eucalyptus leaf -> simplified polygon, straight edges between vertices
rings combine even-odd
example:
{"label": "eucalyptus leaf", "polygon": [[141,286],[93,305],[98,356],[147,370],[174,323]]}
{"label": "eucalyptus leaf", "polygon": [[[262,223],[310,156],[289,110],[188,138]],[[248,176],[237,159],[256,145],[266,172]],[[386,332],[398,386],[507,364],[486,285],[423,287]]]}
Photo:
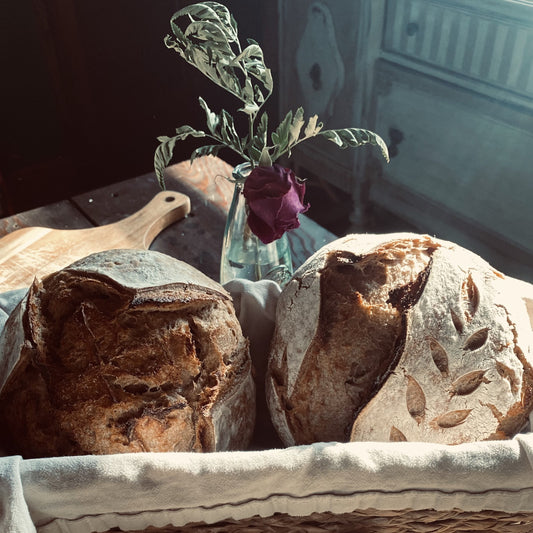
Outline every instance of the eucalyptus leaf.
{"label": "eucalyptus leaf", "polygon": [[286,115],[283,120],[272,134],[271,137],[275,150],[273,156],[274,161],[276,159],[287,150],[289,143],[289,135],[292,122],[293,114],[291,109]]}
{"label": "eucalyptus leaf", "polygon": [[263,50],[256,44],[250,44],[236,59],[236,61],[241,62],[245,70],[260,80],[268,91],[273,90],[273,83],[270,69],[267,68],[264,62]]}
{"label": "eucalyptus leaf", "polygon": [[258,148],[253,145],[252,145],[248,147],[247,151],[249,158],[250,161],[258,162],[260,159],[262,154],[262,150],[256,149]]}
{"label": "eucalyptus leaf", "polygon": [[225,34],[228,41],[233,42],[238,40],[236,24],[228,9],[223,5],[216,2],[201,2],[183,8],[172,16],[171,23],[178,26],[177,21],[181,16],[194,22],[210,22],[217,25]]}
{"label": "eucalyptus leaf", "polygon": [[194,129],[190,126],[186,125],[180,127],[176,129],[176,136],[177,140],[185,140],[188,136],[199,137],[205,137],[206,135],[204,131]]}
{"label": "eucalyptus leaf", "polygon": [[222,123],[221,134],[222,138],[227,145],[231,147],[238,152],[242,152],[242,147],[240,143],[240,139],[236,131],[232,116],[226,111],[224,109],[222,112]]}
{"label": "eucalyptus leaf", "polygon": [[261,143],[262,145],[266,145],[267,140],[268,126],[268,117],[267,113],[263,113],[257,128],[257,133],[256,138],[261,139]]}
{"label": "eucalyptus leaf", "polygon": [[208,155],[217,156],[220,149],[224,148],[226,146],[223,144],[218,144],[214,145],[206,145],[198,148],[193,151],[190,157],[191,164],[195,159],[199,157]]}
{"label": "eucalyptus leaf", "polygon": [[154,156],[154,168],[159,185],[162,189],[166,189],[164,178],[164,171],[171,159],[174,147],[178,137],[157,137],[161,144],[156,149]]}
{"label": "eucalyptus leaf", "polygon": [[252,140],[252,145],[255,151],[256,149],[262,155],[266,147],[267,142],[268,124],[268,115],[264,112],[261,117],[260,121],[257,127],[256,134]]}
{"label": "eucalyptus leaf", "polygon": [[218,130],[221,120],[220,116],[213,112],[212,112],[203,98],[199,96],[199,101],[200,105],[204,110],[206,114],[206,120],[208,128],[212,135],[217,135]]}
{"label": "eucalyptus leaf", "polygon": [[304,113],[303,108],[299,107],[297,110],[292,120],[289,131],[289,139],[288,146],[290,147],[295,144],[298,140],[300,135],[301,130],[305,122],[304,119]]}
{"label": "eucalyptus leaf", "polygon": [[209,67],[209,71],[213,73],[212,76],[213,81],[240,99],[246,102],[250,101],[252,99],[245,97],[245,89],[241,86],[241,81],[237,75],[234,68],[222,61],[214,63],[213,67]]}
{"label": "eucalyptus leaf", "polygon": [[246,59],[258,58],[262,61],[263,57],[263,53],[261,49],[258,44],[251,44],[243,50],[236,58],[236,62]]}
{"label": "eucalyptus leaf", "polygon": [[[194,66],[210,79],[236,96],[240,96],[240,84],[237,76],[230,65],[235,61],[236,55],[229,43],[238,42],[236,27],[226,8],[220,9],[218,13],[213,7],[214,3],[206,3],[200,5],[188,6],[177,13],[171,20],[171,26],[174,36],[166,36],[165,43],[167,47],[175,49],[188,62]],[[195,17],[200,17],[200,21],[192,20],[183,32],[177,21],[186,14],[188,19]]]}
{"label": "eucalyptus leaf", "polygon": [[321,122],[317,125],[318,116],[317,115],[313,115],[309,120],[307,125],[304,131],[304,137],[307,138],[313,137],[319,133],[323,126]]}
{"label": "eucalyptus leaf", "polygon": [[268,149],[265,147],[262,152],[259,161],[259,165],[267,167],[272,166],[272,162]]}
{"label": "eucalyptus leaf", "polygon": [[366,144],[377,145],[380,149],[383,156],[386,161],[389,162],[389,156],[387,146],[386,144],[380,136],[373,132],[368,130],[355,128],[345,128],[347,129],[329,130],[323,131],[318,134],[333,142],[338,146],[343,149],[350,147],[358,147]]}
{"label": "eucalyptus leaf", "polygon": [[259,110],[261,108],[254,102],[250,102],[252,103],[246,103],[243,107],[238,110],[241,111],[248,115],[255,116]]}
{"label": "eucalyptus leaf", "polygon": [[254,99],[254,91],[253,86],[251,80],[247,78],[242,89],[242,99],[247,103],[253,103],[257,105],[257,104]]}
{"label": "eucalyptus leaf", "polygon": [[316,136],[321,135],[341,148],[355,147],[367,144],[378,145],[384,157],[388,162],[388,149],[380,136],[368,130],[349,128],[323,131],[323,125],[315,114],[306,121],[303,108],[288,112],[278,126],[270,135],[271,145],[269,145],[268,116],[262,109],[273,92],[274,85],[271,70],[266,66],[262,47],[254,40],[249,38],[244,48],[239,41],[237,24],[226,6],[214,1],[204,1],[184,7],[172,16],[170,22],[171,33],[163,39],[166,47],[176,52],[187,62],[196,68],[209,79],[242,102],[237,110],[245,113],[248,121],[248,132],[240,136],[231,114],[224,109],[218,114],[212,111],[203,98],[199,96],[199,103],[205,113],[208,133],[189,126],[181,126],[172,137],[158,137],[159,144],[154,155],[154,167],[160,184],[164,189],[164,170],[171,160],[176,142],[190,137],[208,137],[216,142],[196,149],[191,154],[191,161],[203,155],[217,155],[222,147],[230,148],[254,166],[258,164],[270,165],[285,153],[291,154],[291,149],[299,143]]}
{"label": "eucalyptus leaf", "polygon": [[189,40],[193,38],[204,41],[212,46],[222,47],[219,50],[227,50],[231,51],[226,35],[217,25],[209,22],[199,22],[195,23],[191,23],[187,28],[183,36]]}
{"label": "eucalyptus leaf", "polygon": [[162,189],[165,189],[164,174],[164,170],[168,165],[172,157],[174,148],[177,141],[185,139],[189,136],[198,137],[205,137],[206,134],[202,131],[199,131],[189,126],[183,126],[176,129],[176,135],[172,137],[165,136],[161,136],[157,138],[160,143],[155,152],[154,157],[154,167],[157,179]]}
{"label": "eucalyptus leaf", "polygon": [[[188,62],[194,66],[215,83],[245,102],[249,111],[254,103],[259,108],[266,98],[261,91],[254,91],[249,77],[252,76],[259,80],[270,96],[273,86],[271,71],[265,66],[262,48],[255,42],[251,42],[242,52],[238,37],[236,23],[226,7],[214,2],[204,2],[184,7],[171,18],[171,28],[174,35],[165,37],[166,46],[175,50]],[[254,102],[254,94],[260,94],[260,102]],[[180,25],[184,19],[188,24],[183,30]],[[231,46],[236,46],[236,52]]]}
{"label": "eucalyptus leaf", "polygon": [[265,100],[265,96],[259,87],[260,86],[255,85],[254,88],[254,97],[256,104],[259,107],[263,104]]}

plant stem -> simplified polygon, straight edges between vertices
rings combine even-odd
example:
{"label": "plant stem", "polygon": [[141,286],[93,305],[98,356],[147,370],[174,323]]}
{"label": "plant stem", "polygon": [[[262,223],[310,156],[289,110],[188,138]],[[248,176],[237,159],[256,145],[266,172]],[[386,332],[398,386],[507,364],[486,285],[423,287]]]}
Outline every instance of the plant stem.
{"label": "plant stem", "polygon": [[255,113],[249,115],[249,136],[248,147],[252,146],[253,142],[254,134],[254,123],[256,114]]}

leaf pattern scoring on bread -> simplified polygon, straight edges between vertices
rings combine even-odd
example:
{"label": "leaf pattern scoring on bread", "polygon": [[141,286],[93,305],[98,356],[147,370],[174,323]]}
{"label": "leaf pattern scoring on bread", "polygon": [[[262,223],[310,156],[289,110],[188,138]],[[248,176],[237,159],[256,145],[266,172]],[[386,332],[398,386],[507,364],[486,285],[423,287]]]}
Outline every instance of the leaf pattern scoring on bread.
{"label": "leaf pattern scoring on bread", "polygon": [[[483,348],[489,341],[490,327],[479,328],[472,332],[468,331],[470,324],[475,316],[480,304],[481,295],[470,271],[460,286],[460,305],[464,321],[454,309],[450,309],[450,317],[454,327],[458,334],[460,343],[464,352],[471,352]],[[471,395],[483,384],[489,384],[490,380],[486,376],[488,369],[479,368],[465,373],[454,379],[447,388],[450,397]],[[426,395],[421,384],[411,375],[406,375],[407,382],[406,389],[406,404],[409,414],[420,424],[425,416],[426,406]],[[431,360],[441,376],[443,380],[451,379],[450,358],[445,347],[434,336],[426,336],[426,341]],[[430,428],[443,430],[455,427],[465,422],[473,409],[452,409],[433,418],[429,423]],[[508,380],[514,392],[518,389],[517,381],[514,371],[502,363],[496,362],[496,370],[501,377]],[[394,442],[409,440],[397,426],[391,426],[389,441]]]}

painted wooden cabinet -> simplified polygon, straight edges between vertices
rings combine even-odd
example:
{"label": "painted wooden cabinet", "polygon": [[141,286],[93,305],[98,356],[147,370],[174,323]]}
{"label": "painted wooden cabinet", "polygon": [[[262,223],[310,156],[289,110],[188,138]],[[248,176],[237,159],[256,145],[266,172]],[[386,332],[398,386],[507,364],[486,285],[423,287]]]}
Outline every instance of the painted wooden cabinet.
{"label": "painted wooden cabinet", "polygon": [[[503,271],[533,281],[533,71],[533,2],[504,0],[368,0],[350,2],[332,0],[307,5],[308,15],[314,9],[326,11],[334,28],[330,30],[343,65],[342,85],[329,91],[332,127],[341,127],[341,120],[374,130],[387,140],[391,154],[391,162],[385,165],[373,150],[356,150],[352,157],[337,158],[326,178],[353,194],[357,207],[352,216],[355,230],[366,230],[366,215],[373,205],[405,221],[416,230],[454,241],[473,249]],[[313,159],[322,158],[320,151],[294,154],[299,166],[323,170]],[[305,30],[281,42],[281,57],[304,40]],[[290,11],[299,7],[292,1],[281,3],[282,25],[291,20]],[[288,90],[285,80],[282,103],[295,101],[297,90]],[[313,67],[312,57],[306,57],[308,78]],[[281,70],[282,79],[288,80],[295,75]],[[307,100],[312,101],[313,92],[307,88]],[[298,74],[300,88],[305,77]],[[326,59],[316,59],[320,66]]]}

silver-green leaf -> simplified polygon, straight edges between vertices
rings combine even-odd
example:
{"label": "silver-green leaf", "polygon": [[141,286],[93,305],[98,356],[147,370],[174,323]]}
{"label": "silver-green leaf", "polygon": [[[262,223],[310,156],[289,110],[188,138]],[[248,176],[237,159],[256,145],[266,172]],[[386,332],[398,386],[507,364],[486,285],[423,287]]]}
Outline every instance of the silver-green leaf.
{"label": "silver-green leaf", "polygon": [[162,189],[166,189],[164,178],[164,171],[171,159],[173,151],[177,138],[175,137],[170,138],[168,137],[157,137],[161,144],[156,149],[154,156],[154,168],[159,184]]}
{"label": "silver-green leaf", "polygon": [[355,128],[345,128],[347,129],[329,130],[321,131],[318,134],[333,142],[338,146],[343,149],[350,147],[357,147],[368,144],[377,145],[380,149],[384,158],[388,163],[389,159],[388,149],[386,144],[380,136],[373,132],[368,130]]}
{"label": "silver-green leaf", "polygon": [[252,140],[252,146],[261,154],[265,148],[267,143],[268,121],[268,115],[264,112],[261,117],[260,121],[257,127],[257,131],[255,135]]}
{"label": "silver-green leaf", "polygon": [[212,112],[203,98],[199,97],[200,106],[203,108],[206,114],[206,120],[208,128],[212,135],[217,135],[218,130],[221,120],[220,116],[213,112]]}
{"label": "silver-green leaf", "polygon": [[289,141],[288,143],[289,147],[293,146],[298,141],[300,134],[302,128],[305,122],[304,117],[304,113],[303,108],[299,107],[297,110],[292,120],[289,131]]}
{"label": "silver-green leaf", "polygon": [[185,139],[189,136],[198,137],[205,137],[206,134],[202,131],[196,130],[189,126],[183,126],[176,129],[176,135],[172,137],[165,136],[161,136],[157,138],[160,143],[155,152],[154,157],[154,167],[157,179],[162,189],[166,188],[164,180],[164,171],[172,158],[174,148],[177,141]]}
{"label": "silver-green leaf", "polygon": [[206,145],[198,148],[193,151],[190,158],[191,165],[195,159],[199,157],[208,155],[217,156],[220,150],[226,146],[223,144],[217,144],[215,145]]}
{"label": "silver-green leaf", "polygon": [[244,135],[239,135],[232,117],[225,109],[218,114],[212,111],[202,97],[199,102],[206,115],[207,133],[188,126],[178,128],[174,137],[158,137],[160,143],[154,155],[154,167],[160,184],[164,189],[164,169],[170,163],[176,142],[189,136],[210,138],[216,143],[195,149],[191,156],[191,161],[203,155],[217,155],[221,147],[228,147],[253,164],[270,164],[286,153],[290,156],[292,149],[301,142],[320,135],[342,148],[373,144],[379,146],[385,159],[389,159],[387,147],[381,137],[368,130],[352,128],[323,131],[323,125],[315,114],[306,121],[302,107],[289,112],[269,137],[273,144],[269,144],[268,115],[261,110],[272,93],[274,85],[271,72],[265,63],[263,49],[254,39],[248,39],[245,48],[239,43],[237,24],[226,6],[214,1],[202,1],[183,8],[173,15],[170,22],[171,32],[164,40],[166,46],[176,52],[213,82],[239,99],[243,104],[237,109],[246,115],[248,122],[248,132]]}
{"label": "silver-green leaf", "polygon": [[272,156],[275,161],[281,154],[285,153],[288,147],[289,143],[289,135],[292,122],[293,113],[290,110],[286,115],[283,120],[272,134],[271,137],[274,147],[274,152]]}
{"label": "silver-green leaf", "polygon": [[[264,63],[263,51],[257,43],[252,42],[242,51],[239,43],[236,23],[226,7],[216,2],[204,2],[184,7],[171,18],[172,35],[168,35],[165,39],[166,46],[175,50],[188,62],[194,66],[211,80],[249,105],[254,103],[254,91],[250,79],[250,75],[260,81],[269,95],[272,91],[273,85],[271,73]],[[181,23],[186,26],[182,30]],[[256,102],[260,106],[262,102]]]}
{"label": "silver-green leaf", "polygon": [[318,134],[322,128],[324,124],[320,123],[317,124],[318,117],[317,115],[313,115],[309,120],[307,125],[304,131],[304,138],[309,138],[314,136]]}
{"label": "silver-green leaf", "polygon": [[233,119],[227,111],[223,110],[222,113],[222,119],[221,136],[225,144],[237,151],[242,153],[242,148],[239,137],[236,131]]}

